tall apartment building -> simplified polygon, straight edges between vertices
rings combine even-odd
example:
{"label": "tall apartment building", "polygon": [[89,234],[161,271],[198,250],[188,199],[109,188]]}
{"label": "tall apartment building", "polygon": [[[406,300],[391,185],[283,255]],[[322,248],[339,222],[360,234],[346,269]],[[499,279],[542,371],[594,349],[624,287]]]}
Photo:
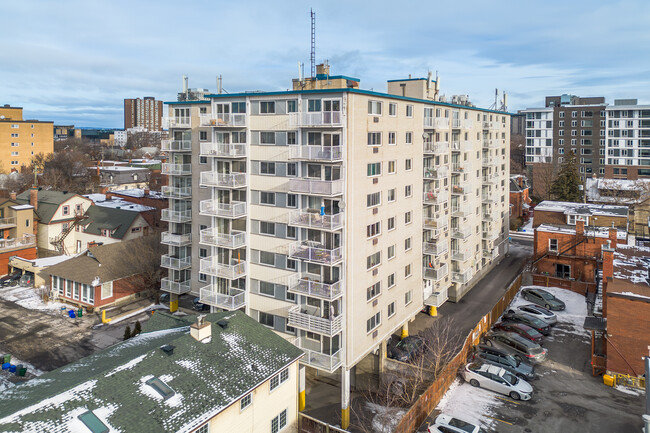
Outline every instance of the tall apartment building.
{"label": "tall apartment building", "polygon": [[350,369],[378,348],[384,359],[387,339],[396,332],[408,333],[408,324],[425,305],[437,308],[448,299],[459,300],[507,251],[509,165],[506,151],[510,131],[509,114],[437,101],[437,84],[426,78],[389,81],[387,93],[360,90],[357,78],[329,75],[329,66],[320,64],[316,78],[293,81],[293,91],[208,95],[209,101],[169,102],[170,138],[161,145],[170,157],[161,169],[170,177],[162,191],[170,203],[161,217],[170,224],[161,241],[170,248],[161,263],[169,271],[160,288],[170,293],[172,310],[177,305],[177,295],[190,292],[215,309],[241,310],[290,340],[304,351],[301,386],[304,391],[304,367],[341,375],[343,427],[349,418]]}
{"label": "tall apartment building", "polygon": [[134,99],[124,99],[124,130],[136,127],[141,127],[145,128],[149,131],[158,131],[162,130],[163,102],[157,100],[153,97],[145,97],[142,99],[138,98]]}
{"label": "tall apartment building", "polygon": [[605,173],[605,177],[635,180],[641,178],[650,178],[650,105],[637,105],[637,100],[615,100],[614,105],[606,107],[606,153],[607,157]]}
{"label": "tall apartment building", "polygon": [[21,166],[30,166],[34,156],[39,153],[48,154],[53,153],[54,130],[53,121],[23,120],[23,108],[6,105],[0,107],[0,170],[9,171],[19,171]]}

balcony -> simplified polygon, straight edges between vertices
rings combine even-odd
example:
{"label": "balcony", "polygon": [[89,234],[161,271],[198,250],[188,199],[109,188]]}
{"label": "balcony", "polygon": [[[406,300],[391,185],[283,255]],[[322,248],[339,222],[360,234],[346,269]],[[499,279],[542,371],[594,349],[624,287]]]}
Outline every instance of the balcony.
{"label": "balcony", "polygon": [[318,210],[295,210],[290,213],[289,225],[321,230],[331,231],[341,229],[344,224],[344,214],[340,213],[333,215],[321,215]]}
{"label": "balcony", "polygon": [[424,154],[441,155],[448,153],[450,148],[448,142],[424,142]]}
{"label": "balcony", "polygon": [[174,281],[166,277],[161,279],[161,290],[169,293],[176,294],[180,295],[181,294],[187,293],[191,291],[191,281]]}
{"label": "balcony", "polygon": [[245,246],[246,242],[246,233],[241,231],[233,231],[229,234],[223,233],[219,233],[217,229],[213,228],[209,228],[200,231],[200,243],[206,245],[226,248],[231,249],[236,249]]}
{"label": "balcony", "polygon": [[431,205],[440,204],[444,203],[448,201],[448,194],[444,191],[437,193],[433,191],[424,192],[423,197],[424,204]]}
{"label": "balcony", "polygon": [[320,346],[320,342],[304,337],[299,337],[292,340],[293,344],[304,352],[306,354],[300,359],[300,363],[308,365],[314,368],[332,373],[339,368],[342,363],[342,349],[337,350],[334,354],[329,354],[323,353]]}
{"label": "balcony", "polygon": [[424,129],[449,129],[449,118],[444,118],[424,117]]}
{"label": "balcony", "polygon": [[169,128],[190,128],[191,126],[191,118],[189,117],[170,117],[169,120]]}
{"label": "balcony", "polygon": [[167,232],[162,232],[161,237],[161,243],[165,245],[174,246],[185,246],[191,244],[191,233],[185,234],[178,234]]}
{"label": "balcony", "polygon": [[482,233],[482,239],[488,241],[488,242],[492,242],[496,240],[500,237],[500,235],[499,231],[497,231],[490,227],[488,230],[484,230]]}
{"label": "balcony", "polygon": [[295,274],[289,277],[288,291],[294,293],[306,296],[314,297],[330,301],[340,298],[343,294],[344,285],[342,281],[338,281],[330,283],[321,282],[310,278],[308,274]]}
{"label": "balcony", "polygon": [[239,309],[245,306],[246,302],[245,291],[240,289],[232,288],[226,289],[228,293],[222,293],[215,289],[211,284],[200,289],[200,302],[204,304],[231,311]]}
{"label": "balcony", "polygon": [[425,241],[423,244],[423,253],[425,254],[437,256],[442,254],[448,251],[448,242],[445,240],[439,240],[435,241]]}
{"label": "balcony", "polygon": [[466,173],[469,171],[470,167],[469,163],[465,162],[454,162],[456,163],[452,163],[452,173]]}
{"label": "balcony", "polygon": [[437,291],[433,292],[424,302],[424,306],[433,306],[437,308],[443,305],[448,299],[448,284],[443,287],[439,287]]}
{"label": "balcony", "polygon": [[496,166],[498,163],[497,159],[496,158],[488,157],[483,157],[482,160],[482,165],[488,167],[492,166]]}
{"label": "balcony", "polygon": [[470,141],[452,140],[451,150],[455,152],[472,150],[472,144]]}
{"label": "balcony", "polygon": [[473,213],[471,209],[468,205],[459,205],[457,204],[452,206],[452,216],[457,217],[466,217],[472,215]]}
{"label": "balcony", "polygon": [[192,149],[191,140],[161,140],[161,150],[167,152],[190,152]]}
{"label": "balcony", "polygon": [[468,187],[459,185],[460,184],[455,184],[457,185],[452,185],[452,186],[451,190],[452,194],[461,195],[466,193],[468,189]]}
{"label": "balcony", "polygon": [[304,145],[289,145],[289,159],[294,160],[319,161],[331,162],[343,160],[343,146],[326,146]]}
{"label": "balcony", "polygon": [[498,201],[497,200],[495,196],[496,194],[492,192],[482,192],[481,199],[483,203],[490,204],[494,204]]}
{"label": "balcony", "polygon": [[500,124],[499,122],[491,121],[484,121],[483,124],[483,129],[488,130],[496,130],[500,129]]}
{"label": "balcony", "polygon": [[207,216],[211,216],[234,219],[235,218],[239,218],[245,216],[247,212],[247,206],[246,202],[240,202],[222,203],[217,200],[211,199],[207,200],[200,201],[200,215]]}
{"label": "balcony", "polygon": [[341,247],[330,249],[325,248],[323,245],[312,241],[300,241],[290,245],[289,250],[289,256],[290,258],[328,265],[332,265],[341,261],[343,257],[343,248]]}
{"label": "balcony", "polygon": [[451,233],[451,237],[454,239],[458,239],[463,240],[469,238],[471,235],[471,229],[468,227],[455,227],[457,228],[452,228]]}
{"label": "balcony", "polygon": [[231,264],[220,263],[216,257],[209,257],[200,260],[200,272],[206,274],[218,277],[234,280],[245,276],[246,272],[246,262],[235,259],[231,259]]}
{"label": "balcony", "polygon": [[191,257],[179,258],[173,257],[169,255],[162,255],[161,258],[161,267],[174,270],[181,270],[186,269],[191,267]]}
{"label": "balcony", "polygon": [[200,155],[207,157],[234,158],[245,158],[247,155],[247,145],[242,143],[233,144],[217,143],[200,143]]}
{"label": "balcony", "polygon": [[482,221],[491,222],[496,221],[496,217],[490,213],[484,212],[482,214]]}
{"label": "balcony", "polygon": [[192,194],[192,190],[190,186],[181,187],[167,186],[162,186],[161,191],[163,197],[181,199],[186,198],[190,198]]}
{"label": "balcony", "polygon": [[191,175],[192,171],[191,168],[191,164],[183,164],[167,163],[163,163],[161,169],[161,174],[172,175]]}
{"label": "balcony", "polygon": [[472,274],[472,270],[473,269],[469,268],[462,272],[452,272],[452,282],[460,284],[465,284],[471,280]]}
{"label": "balcony", "polygon": [[342,179],[330,181],[305,178],[291,178],[289,184],[289,189],[291,192],[314,195],[331,196],[339,195],[343,194],[345,185]]}
{"label": "balcony", "polygon": [[452,250],[451,257],[452,260],[456,261],[463,262],[469,259],[472,255],[469,249],[454,249],[456,250]]}
{"label": "balcony", "polygon": [[442,179],[448,176],[448,166],[440,166],[438,167],[424,167],[423,177],[426,179]]}
{"label": "balcony", "polygon": [[208,171],[200,173],[200,185],[203,186],[223,188],[242,188],[246,186],[247,182],[246,177],[246,173],[229,173],[227,174]]}
{"label": "balcony", "polygon": [[493,185],[497,183],[497,179],[494,176],[484,175],[482,177],[482,184],[487,185]]}
{"label": "balcony", "polygon": [[209,114],[200,114],[200,126],[227,127],[246,127],[246,113],[211,113]]}
{"label": "balcony", "polygon": [[423,278],[436,281],[439,281],[448,275],[448,266],[446,263],[437,267],[429,266],[423,267]]}
{"label": "balcony", "polygon": [[452,119],[452,129],[471,129],[473,125],[473,123],[471,119]]}
{"label": "balcony", "polygon": [[0,229],[7,229],[11,228],[16,227],[16,218],[14,217],[10,217],[6,218],[0,218]]}
{"label": "balcony", "polygon": [[192,210],[185,210],[177,211],[170,209],[163,209],[161,215],[161,219],[162,221],[178,223],[184,223],[192,221]]}
{"label": "balcony", "polygon": [[483,257],[488,259],[493,260],[497,258],[498,256],[498,249],[496,248],[492,248],[494,249],[483,249]]}
{"label": "balcony", "polygon": [[423,219],[423,228],[428,230],[437,229],[445,229],[448,225],[448,218],[444,217],[434,218],[424,216]]}
{"label": "balcony", "polygon": [[324,112],[316,112],[290,113],[289,122],[289,127],[322,127],[329,126],[338,127],[342,126],[342,113],[338,111],[326,111]]}
{"label": "balcony", "polygon": [[500,146],[498,140],[490,139],[485,139],[484,137],[483,142],[483,149],[494,149]]}
{"label": "balcony", "polygon": [[288,313],[288,325],[294,327],[327,336],[333,336],[342,332],[342,322],[343,316],[340,314],[336,316],[329,317],[329,312],[322,314],[320,308],[307,305],[297,305],[289,308]]}
{"label": "balcony", "polygon": [[36,247],[36,236],[31,234],[23,234],[22,238],[12,238],[0,239],[0,250],[21,249],[21,248]]}

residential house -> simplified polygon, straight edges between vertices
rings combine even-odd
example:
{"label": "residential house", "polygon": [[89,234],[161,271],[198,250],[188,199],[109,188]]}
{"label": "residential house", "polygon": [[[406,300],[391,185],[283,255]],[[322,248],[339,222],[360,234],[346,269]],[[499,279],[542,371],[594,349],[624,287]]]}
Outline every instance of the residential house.
{"label": "residential house", "polygon": [[162,210],[168,208],[168,199],[160,192],[144,188],[146,189],[133,189],[110,191],[106,192],[105,197],[112,200],[118,199],[123,201],[150,207],[155,209],[143,215],[152,227],[159,228],[157,227],[166,228],[167,226],[167,222],[161,220],[161,216]]}
{"label": "residential house", "polygon": [[0,200],[0,276],[9,272],[9,260],[11,256],[20,255],[29,258],[36,258],[37,253],[34,219],[34,207],[30,205],[20,204],[15,200],[11,199]]}
{"label": "residential house", "polygon": [[104,193],[108,191],[138,188],[147,188],[150,175],[150,170],[143,167],[133,167],[122,165],[118,165],[108,166],[102,165],[95,167],[90,167],[89,170],[93,170],[98,178],[99,192]]}
{"label": "residential house", "polygon": [[522,175],[515,175],[510,177],[510,190],[509,194],[510,206],[510,217],[511,225],[514,220],[519,225],[528,220],[530,215],[530,208],[531,200],[529,194],[529,188],[527,178]]}
{"label": "residential house", "polygon": [[44,374],[31,382],[11,388],[0,395],[0,430],[90,432],[111,431],[134,432],[185,432],[204,433],[227,432],[249,433],[266,432],[297,433],[298,393],[298,361],[303,355],[301,351],[266,327],[241,312],[223,312],[198,318],[194,316],[177,317],[157,311],[147,322],[141,334],[69,365]]}

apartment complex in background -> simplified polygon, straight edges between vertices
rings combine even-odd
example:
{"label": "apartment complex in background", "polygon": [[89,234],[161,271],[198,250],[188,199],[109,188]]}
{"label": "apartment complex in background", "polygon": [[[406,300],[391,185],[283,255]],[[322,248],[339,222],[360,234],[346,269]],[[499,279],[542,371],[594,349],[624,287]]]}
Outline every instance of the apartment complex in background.
{"label": "apartment complex in background", "polygon": [[170,140],[163,141],[162,148],[170,156],[161,171],[170,177],[162,192],[170,201],[161,218],[170,224],[161,241],[170,248],[161,260],[169,275],[162,282],[162,290],[170,293],[173,311],[179,294],[192,293],[214,309],[241,310],[290,340],[305,352],[301,376],[305,367],[341,375],[343,427],[347,426],[351,368],[378,349],[381,361],[385,356],[387,339],[396,332],[408,333],[408,324],[425,304],[434,310],[448,299],[459,300],[507,251],[509,167],[506,151],[509,141],[509,114],[439,101],[437,83],[427,78],[389,81],[387,93],[360,90],[358,79],[331,75],[325,63],[314,78],[293,80],[293,91],[209,95],[209,101],[169,102]]}
{"label": "apartment complex in background", "polygon": [[637,105],[637,100],[615,100],[614,105],[606,107],[607,122],[606,127],[606,164],[605,177],[609,178],[634,180],[642,178],[650,178],[650,105]]}
{"label": "apartment complex in background", "polygon": [[138,98],[134,99],[124,99],[124,130],[136,127],[141,127],[145,128],[149,131],[160,131],[162,127],[163,106],[162,101],[158,101],[153,97],[145,97],[142,99]]}
{"label": "apartment complex in background", "polygon": [[54,132],[53,121],[23,120],[23,108],[5,105],[0,108],[0,170],[8,171],[19,171],[21,166],[30,166],[34,155],[41,153],[48,154],[53,153]]}

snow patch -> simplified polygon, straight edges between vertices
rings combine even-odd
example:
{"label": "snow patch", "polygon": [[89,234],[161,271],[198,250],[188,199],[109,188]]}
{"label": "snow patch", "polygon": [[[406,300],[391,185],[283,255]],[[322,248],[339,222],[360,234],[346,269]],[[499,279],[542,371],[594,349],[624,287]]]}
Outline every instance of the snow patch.
{"label": "snow patch", "polygon": [[613,388],[618,391],[629,395],[640,396],[645,394],[644,390],[639,389],[635,389],[629,388],[621,385],[617,385]]}
{"label": "snow patch", "polygon": [[374,432],[379,433],[392,433],[398,425],[406,411],[404,409],[387,407],[367,402],[365,404],[370,412],[374,414],[372,421],[372,427]]}
{"label": "snow patch", "polygon": [[144,355],[139,356],[124,364],[115,368],[105,375],[105,377],[109,377],[121,371],[133,368],[135,366],[143,360],[148,354],[144,354]]}
{"label": "snow patch", "polygon": [[493,413],[492,408],[503,403],[496,398],[497,394],[484,389],[472,386],[466,383],[461,383],[461,379],[456,379],[452,384],[439,403],[437,409],[450,416],[460,418],[481,426],[481,428],[487,428],[494,425],[495,421],[488,416]]}

